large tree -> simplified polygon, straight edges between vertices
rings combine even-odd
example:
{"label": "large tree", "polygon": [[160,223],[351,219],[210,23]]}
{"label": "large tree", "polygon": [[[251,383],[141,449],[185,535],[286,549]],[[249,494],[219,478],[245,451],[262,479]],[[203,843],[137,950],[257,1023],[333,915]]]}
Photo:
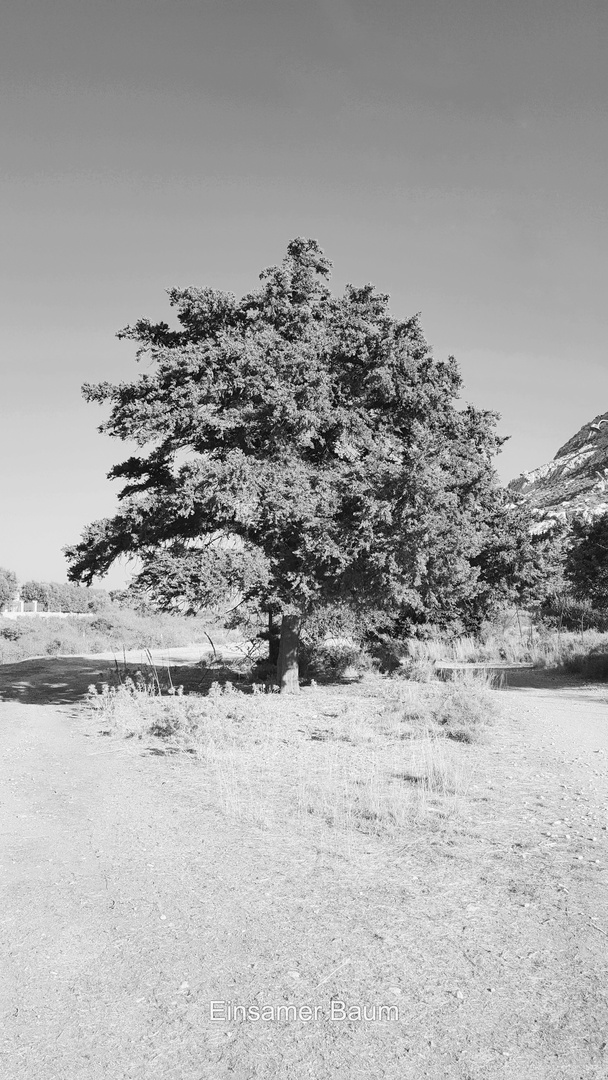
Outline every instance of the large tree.
{"label": "large tree", "polygon": [[141,319],[118,335],[136,342],[147,369],[135,382],[83,387],[87,400],[111,404],[111,414],[100,430],[147,449],[116,466],[109,476],[124,481],[117,515],[88,526],[80,543],[67,549],[71,580],[89,583],[122,555],[137,555],[142,562],[136,583],[166,608],[176,604],[192,611],[214,602],[230,588],[283,618],[279,670],[282,690],[297,689],[297,649],[301,618],[318,605],[338,601],[376,610],[387,620],[474,625],[510,587],[520,554],[504,493],[497,483],[491,462],[500,445],[494,413],[456,406],[461,382],[455,359],[434,360],[415,316],[402,322],[389,313],[389,297],[368,286],[347,285],[342,296],[333,297],[327,286],[331,266],[316,241],[299,238],[290,242],[283,262],[260,273],[261,287],[242,298],[208,288],[171,289],[168,296],[177,315],[178,329]]}

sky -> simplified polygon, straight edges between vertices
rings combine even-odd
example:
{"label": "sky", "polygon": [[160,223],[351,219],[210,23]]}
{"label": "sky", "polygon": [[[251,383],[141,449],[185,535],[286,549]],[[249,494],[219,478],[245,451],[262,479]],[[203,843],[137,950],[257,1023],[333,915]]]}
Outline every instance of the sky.
{"label": "sky", "polygon": [[[133,343],[117,341],[115,332],[140,317],[171,319],[165,289],[192,284],[244,293],[255,287],[260,269],[280,261],[291,237],[316,237],[334,265],[332,289],[370,282],[391,295],[392,313],[401,318],[418,312],[436,358],[457,357],[464,380],[463,400],[501,413],[499,432],[511,436],[496,464],[502,483],[547,461],[586,422],[608,409],[606,262],[608,251],[608,4],[600,0],[155,0],[3,0],[0,13],[0,319],[0,565],[15,570],[20,579],[66,580],[62,546],[77,541],[85,524],[115,512],[117,488],[105,478],[112,465],[129,455],[121,443],[97,432],[104,408],[82,400],[81,383],[136,379]],[[120,587],[130,569],[117,566],[103,584]]]}

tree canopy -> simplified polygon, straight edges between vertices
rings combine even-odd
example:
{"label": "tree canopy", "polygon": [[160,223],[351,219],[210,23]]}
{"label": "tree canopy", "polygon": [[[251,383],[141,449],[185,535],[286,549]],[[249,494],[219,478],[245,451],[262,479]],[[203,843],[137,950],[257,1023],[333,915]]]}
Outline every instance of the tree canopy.
{"label": "tree canopy", "polygon": [[608,608],[608,514],[601,514],[588,521],[579,518],[572,522],[569,548],[566,556],[565,575],[571,586],[573,594],[579,599],[589,600],[594,608]]}
{"label": "tree canopy", "polygon": [[14,597],[17,587],[17,579],[16,575],[13,571],[0,567],[0,611],[8,607]]}
{"label": "tree canopy", "polygon": [[21,598],[25,601],[37,601],[43,610],[59,612],[78,613],[95,612],[109,606],[110,598],[105,591],[97,589],[84,589],[69,583],[45,582],[34,580],[28,580],[21,586],[20,591]]}
{"label": "tree canopy", "polygon": [[331,265],[315,240],[293,239],[281,264],[262,271],[259,288],[241,298],[209,288],[172,288],[168,294],[179,328],[142,319],[117,335],[136,342],[138,359],[147,361],[146,369],[134,383],[84,385],[86,400],[110,404],[110,415],[99,430],[137,444],[143,452],[116,465],[108,476],[123,482],[117,515],[89,525],[79,543],[66,549],[71,580],[89,584],[121,555],[137,555],[142,563],[134,585],[154,596],[160,606],[196,610],[213,603],[230,589],[265,609],[289,617],[296,631],[299,618],[319,605],[338,600],[371,609],[402,627],[418,622],[472,629],[514,586],[525,533],[522,511],[513,511],[496,479],[492,460],[500,445],[494,412],[456,405],[462,381],[455,359],[434,360],[416,316],[400,321],[389,313],[389,297],[368,284],[332,296],[328,287]]}

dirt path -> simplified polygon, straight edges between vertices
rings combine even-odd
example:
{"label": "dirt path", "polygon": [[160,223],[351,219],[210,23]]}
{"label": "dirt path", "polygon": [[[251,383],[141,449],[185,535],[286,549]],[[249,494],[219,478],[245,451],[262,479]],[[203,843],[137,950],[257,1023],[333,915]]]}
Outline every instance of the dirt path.
{"label": "dirt path", "polygon": [[[102,737],[76,703],[100,665],[76,660],[0,669],[0,722],[2,733],[0,870],[3,879],[0,1074],[8,1080],[98,1078],[165,1080],[362,1077],[504,1080],[599,1080],[608,1076],[608,902],[607,897],[608,691],[540,679],[535,687],[514,685],[501,695],[504,716],[485,747],[470,748],[477,761],[467,812],[459,824],[406,837],[400,850],[362,837],[346,855],[318,836],[237,825],[216,811],[199,763]],[[210,1000],[271,1007],[273,1020],[210,1019]],[[393,1006],[400,1018],[331,1019],[331,995],[354,1007]],[[277,1007],[293,1004],[319,1008],[318,1018],[275,1021]]]}

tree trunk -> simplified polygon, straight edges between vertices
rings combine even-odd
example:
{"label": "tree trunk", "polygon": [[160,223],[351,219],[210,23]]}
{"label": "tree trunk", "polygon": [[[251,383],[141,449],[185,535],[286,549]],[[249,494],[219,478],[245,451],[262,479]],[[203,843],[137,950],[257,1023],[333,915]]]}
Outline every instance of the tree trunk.
{"label": "tree trunk", "polygon": [[274,618],[272,613],[268,613],[268,629],[267,633],[269,652],[269,663],[276,667],[278,663],[280,635],[278,630],[274,623]]}
{"label": "tree trunk", "polygon": [[299,692],[299,669],[298,662],[301,616],[296,614],[283,615],[282,619],[278,661],[277,666],[277,675],[281,693],[295,694]]}

